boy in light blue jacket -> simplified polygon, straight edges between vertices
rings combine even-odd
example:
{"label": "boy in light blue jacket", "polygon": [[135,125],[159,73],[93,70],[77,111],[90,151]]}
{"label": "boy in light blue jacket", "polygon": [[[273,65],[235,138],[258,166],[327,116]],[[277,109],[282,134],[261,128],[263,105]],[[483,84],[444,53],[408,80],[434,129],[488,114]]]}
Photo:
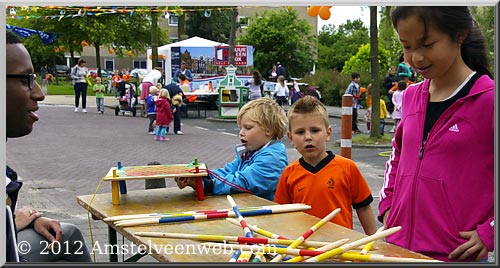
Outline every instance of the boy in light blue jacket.
{"label": "boy in light blue jacket", "polygon": [[[236,158],[231,162],[226,164],[225,167],[210,171],[208,177],[203,178],[203,185],[205,194],[221,195],[242,192],[247,190],[256,195],[269,200],[273,200],[278,181],[284,168],[288,165],[288,161],[285,145],[280,140],[285,135],[288,121],[285,112],[276,102],[269,98],[261,98],[251,101],[244,105],[237,115],[237,122],[240,129],[239,136],[242,143],[235,146]],[[195,178],[175,178],[179,189],[189,186],[196,190]]]}

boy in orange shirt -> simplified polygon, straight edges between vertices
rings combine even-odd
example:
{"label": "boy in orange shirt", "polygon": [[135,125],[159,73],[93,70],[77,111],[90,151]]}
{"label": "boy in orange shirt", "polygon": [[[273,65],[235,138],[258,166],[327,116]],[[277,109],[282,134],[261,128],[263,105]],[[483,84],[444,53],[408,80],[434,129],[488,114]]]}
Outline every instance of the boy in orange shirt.
{"label": "boy in orange shirt", "polygon": [[292,105],[287,114],[289,122],[288,138],[302,157],[286,167],[280,178],[275,195],[274,201],[281,204],[292,203],[305,203],[313,207],[305,212],[322,219],[336,208],[341,208],[341,212],[330,221],[353,230],[353,221],[352,208],[355,209],[364,231],[368,235],[375,233],[376,229],[375,217],[370,205],[373,199],[370,189],[355,163],[351,160],[326,150],[326,143],[330,138],[332,131],[328,121],[328,114],[324,105],[314,97],[306,96]]}

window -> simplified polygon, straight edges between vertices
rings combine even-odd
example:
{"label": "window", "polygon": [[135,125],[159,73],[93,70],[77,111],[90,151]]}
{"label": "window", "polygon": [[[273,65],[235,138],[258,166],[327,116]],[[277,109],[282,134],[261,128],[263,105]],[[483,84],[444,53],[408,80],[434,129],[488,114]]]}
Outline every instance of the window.
{"label": "window", "polygon": [[241,28],[247,28],[247,27],[249,23],[249,18],[247,17],[242,16],[238,16],[238,23]]}
{"label": "window", "polygon": [[147,67],[146,61],[134,60],[133,64],[134,68],[142,69],[146,69]]}
{"label": "window", "polygon": [[108,70],[112,70],[116,69],[114,67],[114,62],[113,60],[109,60],[105,59],[104,66],[105,64],[105,69]]}
{"label": "window", "polygon": [[178,21],[179,19],[178,15],[172,14],[170,14],[168,20],[168,25],[171,26],[176,26],[178,25]]}

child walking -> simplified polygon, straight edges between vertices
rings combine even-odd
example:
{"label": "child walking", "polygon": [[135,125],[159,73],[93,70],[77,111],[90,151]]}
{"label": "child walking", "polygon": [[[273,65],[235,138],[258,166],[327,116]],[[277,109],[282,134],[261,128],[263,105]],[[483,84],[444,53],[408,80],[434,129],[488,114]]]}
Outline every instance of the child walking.
{"label": "child walking", "polygon": [[104,97],[105,87],[102,83],[102,81],[101,77],[96,77],[96,83],[93,87],[93,91],[95,94],[96,100],[97,112],[100,112],[102,115],[104,112]]}
{"label": "child walking", "polygon": [[464,6],[429,7],[423,6],[395,7],[390,17],[402,43],[405,60],[426,80],[409,87],[404,91],[402,117],[393,140],[393,151],[386,165],[383,187],[380,192],[379,213],[378,218],[386,227],[403,226],[400,231],[386,238],[386,241],[442,261],[483,261],[487,259],[487,253],[494,250],[495,236],[494,217],[495,211],[495,144],[494,140],[495,126],[495,89],[488,63],[484,39],[468,8]]}
{"label": "child walking", "polygon": [[[237,116],[237,123],[240,129],[239,136],[242,143],[235,146],[235,151],[236,157],[232,162],[228,163],[222,168],[211,170],[209,177],[203,178],[203,185],[205,194],[210,195],[221,195],[242,192],[242,189],[233,188],[228,184],[233,184],[250,191],[254,194],[261,197],[272,201],[274,197],[276,186],[283,169],[287,166],[288,162],[286,151],[286,147],[280,139],[285,135],[287,123],[287,119],[284,110],[273,100],[269,98],[260,98],[246,103],[239,112]],[[196,190],[195,180],[191,178],[176,178],[177,185],[180,189],[189,186]],[[226,182],[220,181],[222,177]]]}
{"label": "child walking", "polygon": [[385,133],[385,125],[386,123],[385,118],[389,117],[388,116],[388,112],[387,110],[385,101],[381,98],[380,99],[380,104],[379,108],[380,110],[379,114],[380,122],[380,134],[383,136]]}
{"label": "child walking", "polygon": [[323,218],[335,209],[341,208],[341,212],[330,221],[353,230],[352,209],[355,209],[366,235],[373,234],[376,230],[375,218],[370,204],[374,201],[369,187],[355,163],[351,160],[335,154],[326,149],[326,143],[330,139],[332,131],[328,119],[328,113],[324,105],[316,98],[309,96],[305,96],[292,105],[287,114],[289,122],[288,137],[292,144],[302,156],[284,169],[277,187],[274,201],[281,204],[294,203],[304,203],[312,206],[311,210],[304,211],[319,218]]}
{"label": "child walking", "polygon": [[279,76],[277,81],[279,82],[277,84],[276,82],[275,88],[273,94],[276,98],[276,102],[281,106],[286,103],[287,97],[289,94],[289,90],[286,84],[285,83],[285,77],[283,76]]}
{"label": "child walking", "polygon": [[394,110],[391,116],[394,121],[394,129],[397,129],[397,127],[401,119],[402,113],[402,104],[403,90],[405,90],[407,86],[407,83],[403,81],[397,83],[398,87],[398,88],[393,94],[392,98],[392,102],[394,105]]}
{"label": "child walking", "polygon": [[147,102],[147,113],[149,121],[148,130],[149,135],[154,135],[155,133],[153,124],[156,119],[156,102],[158,98],[158,89],[155,85],[150,87],[150,92],[146,100]]}
{"label": "child walking", "polygon": [[[155,140],[160,141],[165,141],[170,140],[166,136],[166,129],[173,120],[173,116],[169,99],[170,97],[167,89],[161,89],[160,91],[158,100],[156,102],[156,122],[157,128],[155,138]],[[152,87],[156,88],[155,86]]]}
{"label": "child walking", "polygon": [[367,86],[366,93],[366,104],[367,108],[365,112],[365,120],[368,134],[370,133],[371,125],[372,107],[372,96],[371,92],[372,88],[372,84],[371,83]]}

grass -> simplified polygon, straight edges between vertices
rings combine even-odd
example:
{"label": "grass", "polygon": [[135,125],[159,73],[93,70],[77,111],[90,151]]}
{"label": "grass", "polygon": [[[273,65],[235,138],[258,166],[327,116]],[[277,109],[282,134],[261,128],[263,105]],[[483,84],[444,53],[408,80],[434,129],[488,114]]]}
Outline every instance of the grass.
{"label": "grass", "polygon": [[370,135],[364,134],[360,134],[358,135],[354,135],[352,139],[353,144],[354,143],[361,144],[374,144],[372,145],[379,144],[377,145],[384,144],[391,144],[393,136],[387,134],[378,138],[371,138]]}
{"label": "grass", "polygon": [[[49,85],[48,86],[48,95],[74,95],[74,91],[73,86],[71,81],[59,81],[59,84],[53,83]],[[95,94],[92,90],[92,87],[89,86],[87,90],[87,96],[95,96]],[[104,95],[108,96],[114,96],[113,92],[110,93]]]}

